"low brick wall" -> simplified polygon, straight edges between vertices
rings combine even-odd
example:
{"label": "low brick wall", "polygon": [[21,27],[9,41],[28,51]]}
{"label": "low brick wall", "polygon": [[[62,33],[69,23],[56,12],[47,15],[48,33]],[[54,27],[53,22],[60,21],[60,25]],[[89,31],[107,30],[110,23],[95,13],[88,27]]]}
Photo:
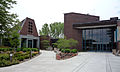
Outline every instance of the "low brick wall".
{"label": "low brick wall", "polygon": [[66,59],[71,58],[78,55],[78,53],[58,53],[60,54],[56,54],[56,59],[58,60],[62,60]]}

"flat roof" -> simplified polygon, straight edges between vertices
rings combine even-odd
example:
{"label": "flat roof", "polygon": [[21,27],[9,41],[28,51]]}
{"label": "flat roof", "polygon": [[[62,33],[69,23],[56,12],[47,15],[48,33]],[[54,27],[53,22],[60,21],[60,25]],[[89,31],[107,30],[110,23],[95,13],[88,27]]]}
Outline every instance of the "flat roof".
{"label": "flat roof", "polygon": [[94,28],[98,28],[109,27],[113,27],[117,26],[117,20],[103,20],[101,21],[96,21],[83,23],[75,23],[73,24],[73,28],[80,29]]}

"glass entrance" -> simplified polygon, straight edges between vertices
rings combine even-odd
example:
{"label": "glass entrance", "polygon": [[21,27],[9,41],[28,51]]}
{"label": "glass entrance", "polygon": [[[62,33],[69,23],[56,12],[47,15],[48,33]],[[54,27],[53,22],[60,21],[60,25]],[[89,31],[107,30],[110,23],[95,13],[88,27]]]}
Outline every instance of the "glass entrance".
{"label": "glass entrance", "polygon": [[114,37],[114,32],[112,28],[103,28],[99,29],[90,29],[82,30],[82,43],[83,47],[82,45],[83,50],[88,51],[111,51],[111,50],[113,47],[114,38],[113,35]]}
{"label": "glass entrance", "polygon": [[28,48],[32,48],[32,40],[28,40]]}

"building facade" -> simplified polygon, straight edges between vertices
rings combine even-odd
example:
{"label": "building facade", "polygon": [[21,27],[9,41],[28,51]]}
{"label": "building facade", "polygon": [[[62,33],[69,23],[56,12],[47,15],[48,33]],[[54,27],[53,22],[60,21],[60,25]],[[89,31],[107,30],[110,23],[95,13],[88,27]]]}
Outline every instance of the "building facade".
{"label": "building facade", "polygon": [[20,47],[33,48],[39,48],[39,38],[37,30],[35,23],[36,22],[32,19],[27,17],[28,18],[26,18],[21,22],[20,27],[21,25],[21,30],[19,31],[20,35],[20,42],[21,40],[20,45],[19,47],[22,48]]}
{"label": "building facade", "polygon": [[110,50],[115,49],[120,50],[120,19],[119,21],[118,17],[110,18],[110,20],[104,20],[100,21],[99,18],[99,16],[95,16],[87,14],[73,13],[65,13],[64,16],[64,34],[68,39],[71,38],[72,38],[78,41],[79,42],[76,48],[81,51],[112,51]]}

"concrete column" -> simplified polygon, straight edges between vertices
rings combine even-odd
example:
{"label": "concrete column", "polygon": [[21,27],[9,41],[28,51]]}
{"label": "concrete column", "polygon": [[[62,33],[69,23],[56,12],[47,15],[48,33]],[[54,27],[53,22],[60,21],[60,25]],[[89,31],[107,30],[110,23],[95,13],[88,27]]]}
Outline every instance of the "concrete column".
{"label": "concrete column", "polygon": [[40,41],[38,37],[37,42],[37,48],[40,48]]}
{"label": "concrete column", "polygon": [[26,39],[26,48],[28,48],[28,39]]}
{"label": "concrete column", "polygon": [[33,43],[34,45],[33,41],[34,42],[32,38],[32,49],[33,47]]}
{"label": "concrete column", "polygon": [[21,41],[22,38],[21,37],[19,38],[20,42],[19,48],[21,48],[21,43],[22,39]]}

